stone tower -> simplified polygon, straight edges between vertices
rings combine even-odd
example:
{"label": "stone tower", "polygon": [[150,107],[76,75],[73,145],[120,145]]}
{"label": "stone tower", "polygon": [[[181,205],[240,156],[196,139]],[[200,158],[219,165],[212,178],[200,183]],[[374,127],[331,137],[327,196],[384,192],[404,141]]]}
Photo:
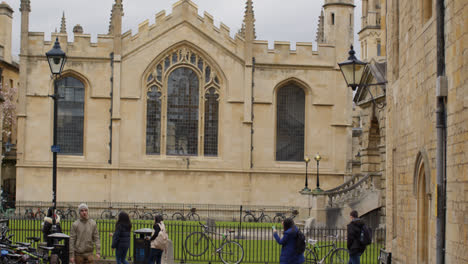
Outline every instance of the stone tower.
{"label": "stone tower", "polygon": [[381,19],[381,5],[382,7],[381,0],[362,0],[362,27],[359,33],[359,38],[361,45],[361,54],[362,60],[369,61],[373,58],[384,56],[384,52],[382,40]]}
{"label": "stone tower", "polygon": [[354,34],[354,0],[325,0],[323,7],[323,21],[324,43],[333,44],[336,46],[336,53],[338,61],[346,60],[350,45],[354,42],[353,32]]}
{"label": "stone tower", "polygon": [[13,14],[13,10],[6,2],[1,2],[0,5],[0,57],[5,61],[9,63],[13,62],[12,61],[11,54],[12,20]]}

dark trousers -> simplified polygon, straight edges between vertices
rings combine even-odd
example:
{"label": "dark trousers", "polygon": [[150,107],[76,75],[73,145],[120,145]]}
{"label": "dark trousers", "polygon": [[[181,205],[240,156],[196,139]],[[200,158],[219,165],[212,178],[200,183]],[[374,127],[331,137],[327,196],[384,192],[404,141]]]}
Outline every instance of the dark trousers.
{"label": "dark trousers", "polygon": [[348,264],[360,264],[360,259],[361,253],[356,253],[358,254],[350,254],[350,258]]}
{"label": "dark trousers", "polygon": [[120,247],[116,249],[116,260],[117,264],[129,264],[126,259],[127,251],[128,253],[128,248],[120,248]]}
{"label": "dark trousers", "polygon": [[154,264],[156,261],[156,264],[161,264],[161,260],[163,251],[160,249],[151,248],[150,250],[150,254],[148,260],[148,264]]}

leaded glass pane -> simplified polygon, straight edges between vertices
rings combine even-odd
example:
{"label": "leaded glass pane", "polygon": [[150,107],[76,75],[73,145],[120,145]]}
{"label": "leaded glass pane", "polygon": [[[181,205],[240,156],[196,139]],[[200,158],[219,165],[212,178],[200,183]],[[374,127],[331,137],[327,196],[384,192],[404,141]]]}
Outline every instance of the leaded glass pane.
{"label": "leaded glass pane", "polygon": [[158,90],[156,86],[152,86],[147,93],[147,117],[146,140],[146,154],[150,155],[153,154],[160,154],[161,117],[161,94]]}
{"label": "leaded glass pane", "polygon": [[162,80],[162,66],[163,65],[159,64],[157,66],[157,80],[161,82]]}
{"label": "leaded glass pane", "polygon": [[173,53],[172,58],[172,62],[173,64],[177,63],[177,59],[178,59],[177,53]]}
{"label": "leaded glass pane", "polygon": [[205,82],[208,83],[210,81],[211,77],[211,70],[210,66],[207,66],[205,69]]}
{"label": "leaded glass pane", "polygon": [[181,67],[173,71],[170,75],[168,80],[167,119],[167,155],[197,155],[198,151],[198,119],[199,97],[199,79],[197,75],[192,69],[185,67]]}
{"label": "leaded glass pane", "polygon": [[199,70],[203,72],[203,59],[199,58],[198,62],[198,66]]}
{"label": "leaded glass pane", "polygon": [[154,75],[150,74],[147,79],[147,82],[151,82],[153,80],[153,76]]}
{"label": "leaded glass pane", "polygon": [[219,96],[216,92],[216,88],[210,88],[208,92],[205,96],[205,121],[204,152],[205,156],[217,156],[218,152],[218,122],[219,104],[218,100]]}
{"label": "leaded glass pane", "polygon": [[196,55],[194,54],[192,54],[190,60],[191,63],[194,64],[196,63]]}
{"label": "leaded glass pane", "polygon": [[277,127],[276,150],[276,160],[281,161],[303,161],[304,157],[304,134],[305,128],[304,124],[305,120],[305,95],[304,90],[293,84],[280,88],[277,94]]}
{"label": "leaded glass pane", "polygon": [[84,86],[82,82],[72,77],[66,77],[58,81],[58,91],[59,97],[57,101],[58,106],[57,117],[57,144],[60,148],[59,154],[72,155],[83,155],[83,138],[84,116]]}
{"label": "leaded glass pane", "polygon": [[170,66],[170,58],[168,57],[166,57],[165,62],[165,70],[167,70]]}

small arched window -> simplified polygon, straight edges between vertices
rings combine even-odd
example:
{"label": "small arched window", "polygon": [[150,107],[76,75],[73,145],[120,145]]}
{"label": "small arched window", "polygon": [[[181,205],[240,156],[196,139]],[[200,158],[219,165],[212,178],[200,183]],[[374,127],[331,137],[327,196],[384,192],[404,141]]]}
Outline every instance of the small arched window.
{"label": "small arched window", "polygon": [[57,81],[59,99],[58,97],[57,104],[58,109],[57,114],[57,144],[60,148],[59,154],[68,155],[83,155],[83,139],[84,117],[84,100],[85,88],[83,83],[79,80],[73,77],[66,77]]}
{"label": "small arched window", "polygon": [[294,84],[289,84],[280,88],[277,93],[277,108],[276,141],[276,161],[304,161],[305,129],[305,93],[302,88]]}

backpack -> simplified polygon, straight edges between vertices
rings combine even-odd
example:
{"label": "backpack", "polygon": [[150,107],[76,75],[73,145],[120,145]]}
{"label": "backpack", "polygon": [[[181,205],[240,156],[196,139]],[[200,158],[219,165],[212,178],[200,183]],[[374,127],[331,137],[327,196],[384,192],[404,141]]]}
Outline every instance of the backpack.
{"label": "backpack", "polygon": [[370,245],[372,242],[372,231],[368,226],[364,224],[361,229],[360,236],[359,240],[362,245],[365,246]]}
{"label": "backpack", "polygon": [[296,236],[295,246],[297,255],[298,254],[302,254],[305,252],[306,244],[306,239],[302,231],[298,229]]}
{"label": "backpack", "polygon": [[158,224],[160,228],[160,232],[159,232],[157,237],[152,241],[151,242],[151,248],[154,248],[164,250],[167,248],[168,242],[168,235],[166,231],[165,226],[163,222],[162,222]]}

